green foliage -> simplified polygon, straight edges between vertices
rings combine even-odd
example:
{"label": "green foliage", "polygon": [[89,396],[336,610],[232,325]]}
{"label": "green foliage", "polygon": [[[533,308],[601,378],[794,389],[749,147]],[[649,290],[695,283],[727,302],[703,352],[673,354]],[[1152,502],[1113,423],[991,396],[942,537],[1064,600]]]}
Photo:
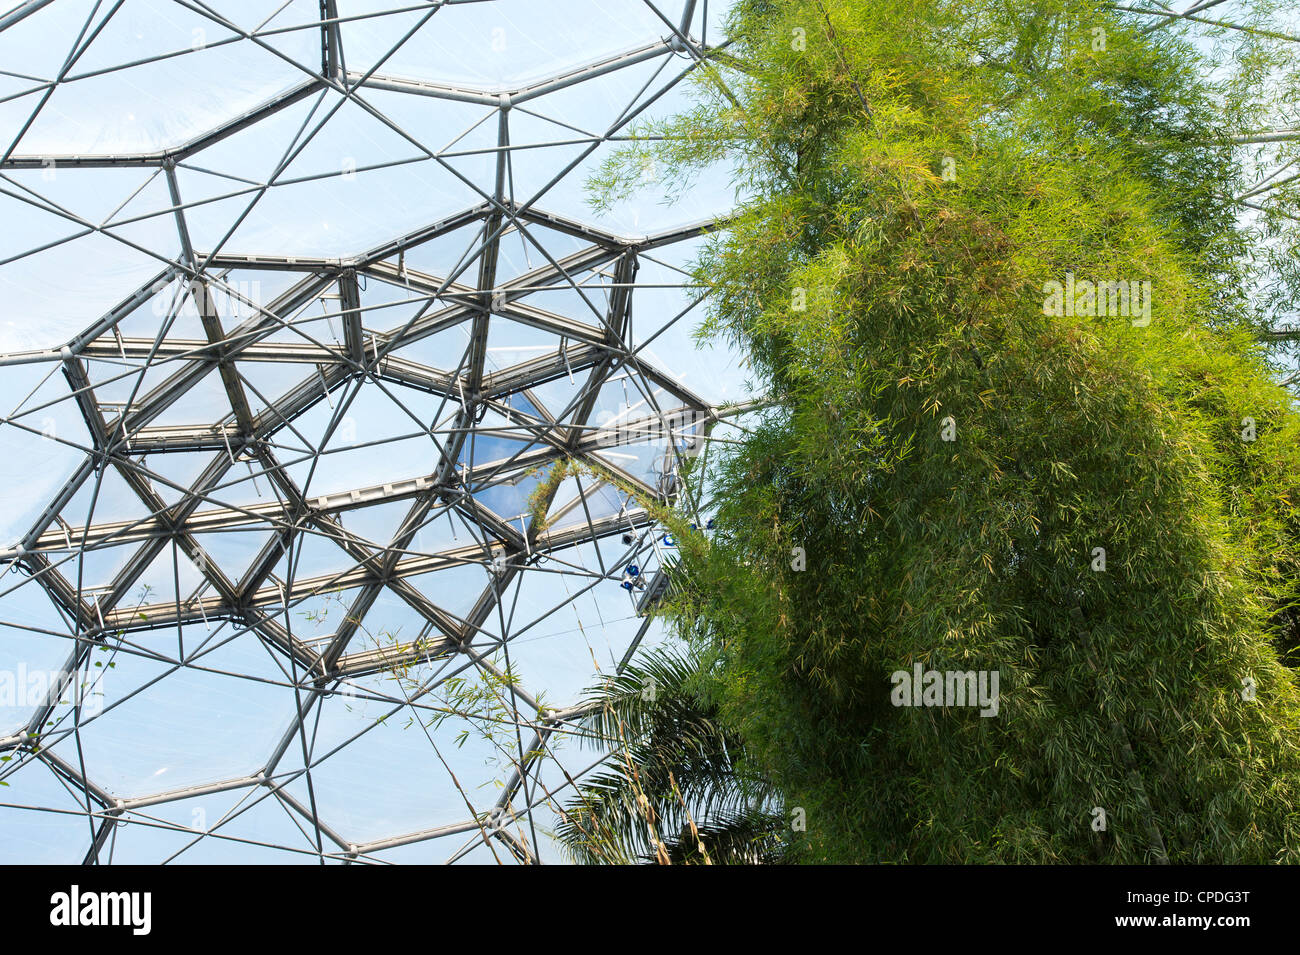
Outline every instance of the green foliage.
{"label": "green foliage", "polygon": [[547,512],[560,485],[569,474],[572,468],[571,459],[564,459],[554,463],[532,491],[528,500],[529,526],[534,529],[534,533],[543,533],[548,527]]}
{"label": "green foliage", "polygon": [[[596,179],[606,198],[621,195],[650,154],[674,184],[726,156],[746,201],[700,257],[696,276],[712,290],[705,333],[738,343],[775,406],[751,435],[691,482],[717,504],[715,538],[681,537],[675,624],[707,666],[697,692],[744,751],[748,769],[807,812],[808,831],[790,840],[792,858],[842,862],[1270,862],[1300,857],[1300,689],[1283,656],[1295,652],[1300,549],[1300,419],[1254,339],[1263,318],[1249,305],[1254,275],[1230,200],[1244,185],[1225,130],[1252,112],[1243,85],[1274,64],[1249,62],[1224,90],[1207,86],[1199,53],[1174,31],[1144,32],[1105,4],[1068,1],[744,0],[732,16],[728,52],[701,72],[697,107],[647,135]],[[891,706],[889,674],[919,664],[934,670],[998,670],[1000,712]],[[1045,288],[1067,277],[1152,283],[1150,325],[1111,315],[1045,315]],[[624,802],[627,768],[600,784]],[[807,570],[793,569],[792,547],[806,548]],[[1091,829],[1094,806],[1106,810],[1107,830]],[[1106,550],[1106,570],[1092,569],[1097,547]]]}
{"label": "green foliage", "polygon": [[739,740],[722,728],[715,707],[698,691],[700,658],[661,650],[648,653],[592,691],[581,726],[587,744],[614,751],[605,770],[582,780],[578,796],[567,804],[555,833],[576,861],[591,864],[621,864],[656,861],[677,864],[742,864],[778,860],[782,847],[782,817],[774,810],[771,787],[745,767]]}

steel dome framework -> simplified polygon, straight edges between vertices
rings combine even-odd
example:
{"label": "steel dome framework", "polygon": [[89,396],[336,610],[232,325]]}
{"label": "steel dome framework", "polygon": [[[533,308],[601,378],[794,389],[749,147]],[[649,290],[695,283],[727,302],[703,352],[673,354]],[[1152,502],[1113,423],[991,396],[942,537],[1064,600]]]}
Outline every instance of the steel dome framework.
{"label": "steel dome framework", "polygon": [[[107,272],[112,307],[55,322],[41,311],[17,317],[73,330],[0,356],[16,385],[0,434],[57,449],[67,467],[0,556],[5,655],[54,674],[44,682],[14,673],[11,727],[0,721],[0,809],[20,845],[75,845],[84,863],[241,858],[333,862],[544,860],[548,820],[600,754],[564,745],[582,711],[577,693],[656,633],[648,612],[666,548],[640,501],[676,501],[678,466],[749,405],[705,394],[652,355],[681,332],[700,300],[682,267],[719,214],[633,233],[573,203],[574,189],[637,119],[664,108],[703,55],[723,4],[637,0],[570,3],[558,27],[540,5],[453,0],[396,4],[29,0],[0,15],[0,52],[61,42],[43,71],[0,67],[0,196],[28,216],[0,252],[0,278],[34,274],[28,302],[59,301],[49,286]],[[1157,4],[1130,10],[1161,24],[1202,21],[1224,0],[1202,0],[1177,13]],[[131,16],[157,42],[139,55],[113,29]],[[514,58],[508,43],[522,44],[527,66],[476,76],[477,60]],[[96,215],[81,212],[59,189],[90,205],[101,180],[118,188]],[[160,87],[185,80],[191,62],[203,63],[181,109]],[[556,707],[529,683],[530,669],[571,696]],[[1265,151],[1298,135],[1280,128],[1243,138]],[[135,266],[115,269],[95,257],[105,247],[128,249]],[[65,96],[108,83],[79,115]],[[1272,173],[1241,201],[1250,206],[1284,181]],[[324,216],[283,226],[290,208]],[[642,571],[626,598],[627,565]]]}
{"label": "steel dome framework", "polygon": [[[76,67],[121,6],[93,5],[55,78],[23,77],[22,96],[38,101],[21,129],[4,128],[3,194],[63,220],[69,233],[29,255],[92,233],[129,245],[156,261],[157,272],[63,346],[6,354],[5,364],[58,369],[66,397],[27,400],[3,424],[77,449],[83,460],[21,538],[3,553],[5,595],[40,587],[61,625],[17,626],[62,645],[67,656],[19,730],[0,739],[4,778],[16,786],[44,770],[68,797],[10,801],[10,808],[81,818],[87,864],[112,861],[122,831],[144,827],[177,837],[166,858],[190,858],[205,840],[292,851],[311,860],[385,861],[384,850],[436,840],[442,858],[539,860],[535,810],[553,807],[573,777],[561,767],[557,783],[540,772],[581,707],[550,707],[511,669],[510,648],[597,587],[622,595],[620,573],[635,562],[650,579],[661,549],[640,500],[674,501],[677,467],[727,414],[647,358],[647,346],[699,304],[693,291],[677,312],[649,314],[632,334],[639,271],[649,261],[661,276],[650,288],[683,290],[686,274],[669,257],[715,224],[712,218],[630,237],[545,208],[547,197],[684,77],[703,50],[696,4],[636,4],[658,27],[638,45],[517,85],[478,88],[385,74],[389,57],[471,5],[450,0],[349,14],[327,0],[303,23],[273,15],[253,28],[205,3],[176,4],[209,25],[202,42],[117,66],[127,72],[166,59],[249,45],[289,64],[298,79],[256,106],[182,141],[134,152],[26,153],[24,139],[56,90],[95,78]],[[206,673],[212,685],[242,679],[276,687],[286,707],[282,723],[249,772],[156,791],[97,778],[94,726],[184,672]],[[305,182],[344,184],[416,162],[472,192],[474,202],[350,255],[318,256],[291,245],[271,253],[239,249],[238,226],[268,192]],[[444,771],[439,790],[416,797],[451,804],[458,819],[363,839],[318,804],[320,766],[400,713]],[[142,245],[126,234],[130,215],[95,223],[43,195],[22,172],[53,181],[107,168],[140,170],[166,188],[167,203],[147,218],[170,220],[173,248]],[[228,174],[222,195],[190,198],[185,173],[209,170],[214,148],[302,104],[307,117],[260,181]],[[554,120],[550,140],[512,140],[515,115],[544,121],[553,98],[634,68],[650,79],[596,132]],[[409,148],[407,156],[370,162],[346,156],[331,171],[300,174],[296,161],[341,108],[362,111]],[[367,486],[317,487],[332,456],[384,455],[387,442],[422,442],[423,471]],[[507,722],[505,742],[479,732],[499,790],[472,792],[445,757],[453,729]],[[470,109],[472,125],[405,128],[372,102],[375,92]],[[384,19],[401,18],[399,40],[362,71],[348,64],[355,32]],[[571,147],[572,155],[527,196],[517,191],[518,163],[548,146]],[[293,825],[269,840],[237,834],[236,820],[269,799]],[[191,224],[199,207],[232,199],[242,203],[216,243],[205,245]],[[349,739],[330,749],[320,742],[322,708],[368,709]],[[215,651],[255,641],[264,653],[257,673],[227,667]],[[213,542],[252,530],[262,543],[233,569]],[[50,5],[36,0],[0,17],[0,37],[15,37]],[[73,402],[85,437],[42,429],[50,408]],[[362,397],[378,395],[401,427],[367,442],[372,423]],[[206,420],[184,420],[186,396],[214,380],[220,388]],[[238,796],[224,812],[193,809],[191,822],[158,811],[226,793]],[[310,33],[320,57],[304,63],[279,49],[275,38]],[[624,661],[652,625],[643,605],[620,638]],[[107,481],[138,499],[120,518],[107,505]],[[161,461],[202,459],[191,480],[179,482]],[[380,510],[389,514],[383,534],[347,527]],[[624,398],[609,428],[600,414],[603,396]],[[161,599],[150,581],[169,568],[173,584]],[[512,270],[502,261],[507,242],[528,261]],[[556,462],[590,464],[544,482]],[[312,573],[325,548],[345,563]],[[488,687],[466,704],[466,675]],[[260,368],[293,369],[270,387]],[[492,356],[494,350],[534,355],[502,364]],[[534,613],[517,612],[528,581]],[[456,161],[480,158],[477,178]],[[113,553],[107,573],[86,566]]]}

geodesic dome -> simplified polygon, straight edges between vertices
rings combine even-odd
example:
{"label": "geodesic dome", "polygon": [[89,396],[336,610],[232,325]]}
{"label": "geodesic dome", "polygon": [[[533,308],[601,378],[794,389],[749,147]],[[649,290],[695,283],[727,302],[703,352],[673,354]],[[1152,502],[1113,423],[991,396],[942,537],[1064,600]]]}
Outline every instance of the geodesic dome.
{"label": "geodesic dome", "polygon": [[650,168],[644,198],[594,213],[584,184],[635,121],[681,109],[683,81],[716,31],[722,4],[604,0],[457,2],[29,0],[0,13],[0,342],[4,535],[0,549],[0,859],[31,862],[302,861],[536,861],[558,857],[547,835],[557,808],[601,756],[569,739],[584,691],[658,633],[651,609],[670,547],[641,504],[676,499],[680,463],[706,446],[746,397],[735,357],[689,341],[700,297],[683,268],[734,198],[722,174],[687,205],[663,206]]}

